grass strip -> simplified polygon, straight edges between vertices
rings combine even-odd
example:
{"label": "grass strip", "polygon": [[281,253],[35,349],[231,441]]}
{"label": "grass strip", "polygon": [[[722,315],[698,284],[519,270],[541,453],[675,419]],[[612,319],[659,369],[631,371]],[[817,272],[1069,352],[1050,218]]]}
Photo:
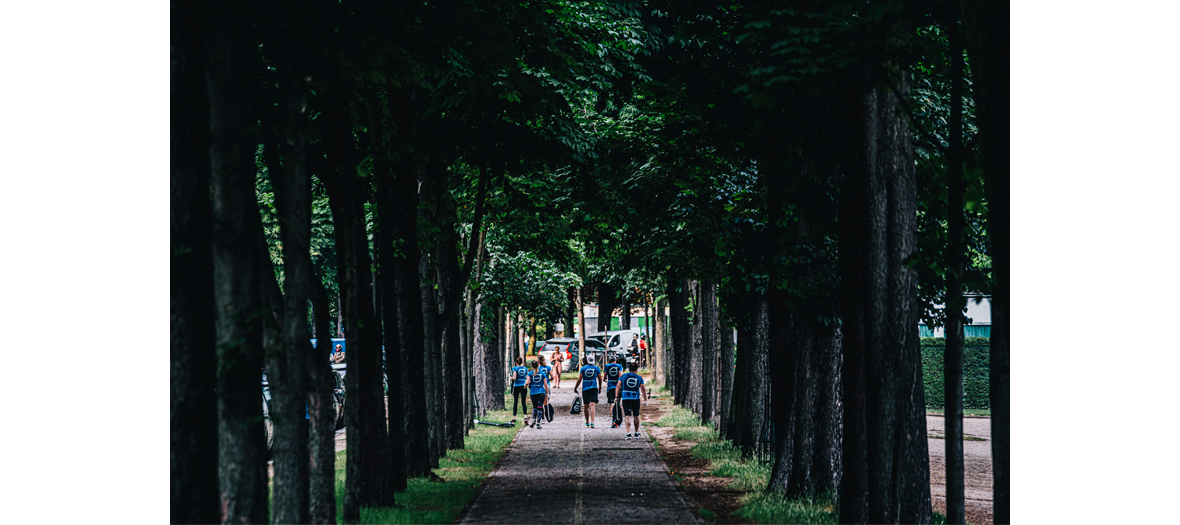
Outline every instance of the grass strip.
{"label": "grass strip", "polygon": [[[361,507],[361,522],[377,524],[440,524],[451,523],[477,493],[480,486],[502,457],[520,427],[507,428],[484,425],[476,425],[465,438],[465,449],[447,451],[446,457],[440,459],[438,468],[431,471],[444,481],[432,481],[430,476],[408,479],[406,491],[396,494],[395,499],[400,508]],[[346,451],[336,452],[336,469],[337,517],[339,522],[343,514],[346,473]],[[480,421],[505,422],[513,420],[510,411],[490,411]]]}

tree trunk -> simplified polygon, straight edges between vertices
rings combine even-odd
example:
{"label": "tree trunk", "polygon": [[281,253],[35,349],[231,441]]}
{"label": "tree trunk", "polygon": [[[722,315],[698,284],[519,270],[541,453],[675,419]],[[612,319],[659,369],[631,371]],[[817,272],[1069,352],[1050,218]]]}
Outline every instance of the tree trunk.
{"label": "tree trunk", "polygon": [[656,383],[667,385],[667,368],[665,346],[666,348],[663,314],[664,306],[662,301],[656,300],[654,303],[654,336],[651,341],[654,346],[653,359],[653,377]]}
{"label": "tree trunk", "polygon": [[673,388],[674,404],[684,406],[687,398],[688,362],[689,347],[691,340],[690,333],[691,329],[687,314],[688,293],[689,285],[686,280],[670,276],[669,281],[669,293],[671,325],[671,352],[669,373],[670,379],[669,383]]}
{"label": "tree trunk", "polygon": [[726,436],[732,426],[731,403],[734,387],[734,343],[733,332],[727,316],[722,316],[719,321],[719,330],[720,336],[719,385],[718,423],[717,427],[721,436]]}
{"label": "tree trunk", "polygon": [[773,428],[768,420],[771,409],[769,366],[770,339],[769,320],[769,301],[764,297],[758,300],[755,310],[750,365],[748,370],[749,386],[749,422],[742,430],[749,434],[743,435],[742,442],[748,444],[753,454],[763,456],[771,454],[773,449]]}
{"label": "tree trunk", "polygon": [[613,313],[617,306],[616,298],[617,294],[614,286],[608,283],[600,283],[597,288],[599,307],[596,332],[602,332],[610,330],[611,326],[611,320]]}
{"label": "tree trunk", "polygon": [[488,410],[502,410],[504,406],[504,383],[506,376],[503,371],[501,343],[503,320],[502,308],[481,303],[476,306],[476,338],[475,351],[478,364],[476,372],[477,378],[477,391],[480,413],[485,416]]}
{"label": "tree trunk", "polygon": [[[440,394],[439,378],[436,373],[438,356],[440,352],[440,333],[437,329],[438,311],[434,291],[435,276],[427,252],[423,251],[420,257],[419,269],[421,298],[420,307],[423,312],[424,342],[424,367],[422,372],[425,377],[425,389],[426,411],[421,415],[426,421],[428,433],[429,468],[438,468],[439,458],[445,453],[439,447],[442,433],[441,422],[443,415],[443,401]],[[425,211],[420,209],[420,214]]]}
{"label": "tree trunk", "polygon": [[[308,305],[313,274],[310,254],[311,226],[311,185],[306,163],[306,121],[303,110],[306,101],[297,64],[300,57],[291,52],[277,52],[275,59],[280,66],[280,79],[283,149],[283,166],[269,165],[270,179],[275,191],[275,201],[281,228],[284,281],[281,327],[282,352],[268,367],[272,396],[271,418],[274,425],[274,447],[273,523],[308,523],[309,460],[308,435],[309,390],[308,361],[313,350],[308,339]],[[288,30],[298,26],[298,17],[271,17],[281,22],[278,28]]]}
{"label": "tree trunk", "polygon": [[1010,523],[1010,216],[1010,91],[1010,42],[1009,31],[1010,5],[1006,3],[992,6],[976,2],[960,1],[974,84],[973,88],[978,105],[977,112],[985,188],[988,201],[988,233],[993,275],[991,306],[992,325],[990,342],[989,395],[991,410],[991,436],[993,471],[994,523]]}
{"label": "tree trunk", "polygon": [[212,523],[220,520],[218,481],[218,424],[214,286],[211,247],[212,202],[210,198],[210,145],[209,100],[205,83],[205,59],[202,49],[206,20],[202,3],[173,2],[171,8],[170,233],[170,523]]}
{"label": "tree trunk", "polygon": [[[631,293],[630,295],[631,290],[624,287],[620,292],[621,294],[620,300],[621,304],[619,329],[623,330],[627,330],[631,329]],[[627,345],[631,342],[628,340],[620,342],[624,345]]]}
{"label": "tree trunk", "polygon": [[743,454],[748,454],[747,449],[750,445],[743,440],[743,429],[749,424],[749,362],[751,358],[751,324],[752,317],[747,317],[748,314],[738,314],[737,319],[738,323],[736,349],[736,365],[733,372],[731,382],[733,387],[729,403],[729,421],[724,430],[723,437],[730,439],[734,446],[743,450]]}
{"label": "tree trunk", "polygon": [[[444,424],[443,429],[443,450],[464,448],[464,432],[462,384],[462,353],[460,349],[460,318],[456,315],[450,315],[443,319],[441,348],[442,356],[438,378],[442,383]],[[441,301],[460,293],[463,286],[457,246],[460,241],[458,233],[455,229],[457,221],[453,197],[449,191],[441,191],[440,195],[443,201],[440,207],[440,227],[443,233],[443,238],[437,247],[436,268],[439,279],[438,293]]]}
{"label": "tree trunk", "polygon": [[706,307],[703,306],[702,282],[693,279],[691,283],[693,309],[690,335],[688,372],[689,376],[687,400],[687,405],[697,416],[701,416],[703,385],[702,379],[703,375],[703,330]]}
{"label": "tree trunk", "polygon": [[261,523],[267,520],[267,480],[260,375],[263,363],[261,318],[265,314],[259,278],[262,263],[256,251],[261,225],[255,190],[255,149],[253,100],[255,52],[249,21],[253,16],[246,6],[231,2],[215,2],[210,12],[206,75],[210,116],[210,159],[213,201],[212,234],[213,291],[216,308],[218,470],[221,515],[219,521]]}
{"label": "tree trunk", "polygon": [[[842,265],[845,367],[844,371],[845,419],[844,477],[841,486],[841,521],[931,523],[929,475],[924,396],[916,327],[918,307],[915,272],[904,263],[915,249],[916,215],[916,190],[912,147],[905,117],[893,92],[877,87],[848,109],[861,114],[860,137],[847,143],[864,148],[853,155],[844,180],[845,187],[841,197],[840,250]],[[902,99],[908,95],[908,75],[903,73],[898,93]],[[861,451],[867,451],[865,464],[858,464]],[[867,514],[861,502],[867,500]],[[863,486],[868,495],[859,492]]]}
{"label": "tree trunk", "polygon": [[563,317],[563,337],[570,338],[574,338],[574,321],[575,323],[574,313],[577,306],[577,298],[576,300],[577,290],[572,287],[567,292],[567,306],[564,319]]}
{"label": "tree trunk", "polygon": [[946,515],[948,524],[965,524],[965,482],[963,440],[963,414],[962,410],[964,353],[963,310],[966,306],[962,286],[966,247],[964,239],[965,221],[964,212],[965,182],[963,172],[962,128],[963,50],[962,35],[958,27],[957,5],[948,4],[947,29],[950,47],[951,69],[951,85],[947,161],[948,174],[946,282],[946,306],[944,368]]}
{"label": "tree trunk", "polygon": [[[585,339],[586,335],[586,329],[583,298],[583,289],[579,287],[576,291],[576,307],[578,314],[578,320],[579,324],[578,337],[579,359],[584,361],[586,349]],[[574,363],[571,368],[576,368],[579,363]]]}
{"label": "tree trunk", "polygon": [[381,361],[381,332],[373,307],[372,275],[364,212],[365,193],[360,179],[356,176],[349,120],[351,91],[339,82],[330,86],[331,102],[322,115],[328,132],[325,144],[332,170],[322,178],[329,195],[329,203],[333,216],[339,286],[345,332],[348,336],[345,418],[347,428],[346,481],[343,520],[349,523],[359,521],[359,507],[390,502],[390,487],[384,463],[388,439],[382,388]]}
{"label": "tree trunk", "polygon": [[313,305],[313,319],[317,343],[308,357],[309,390],[308,403],[310,420],[309,425],[309,505],[308,522],[315,524],[336,524],[335,461],[335,432],[336,412],[333,405],[334,374],[326,358],[331,348],[331,329],[330,302],[320,276],[313,271],[309,285],[310,295]]}
{"label": "tree trunk", "polygon": [[716,284],[710,281],[699,282],[701,330],[701,385],[700,414],[703,422],[709,422],[713,420],[717,395],[716,383],[717,371],[717,331],[718,323],[716,295]]}

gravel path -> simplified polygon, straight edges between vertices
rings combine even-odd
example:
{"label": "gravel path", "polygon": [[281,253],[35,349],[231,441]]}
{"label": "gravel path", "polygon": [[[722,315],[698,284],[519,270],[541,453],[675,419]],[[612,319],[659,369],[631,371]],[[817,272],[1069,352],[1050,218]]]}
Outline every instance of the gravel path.
{"label": "gravel path", "polygon": [[654,523],[696,523],[679,488],[672,482],[666,466],[647,439],[625,440],[624,428],[611,429],[608,409],[598,406],[595,429],[585,428],[582,414],[572,415],[568,411],[574,397],[572,383],[554,391],[551,401],[555,408],[554,422],[543,424],[544,429],[523,428],[498,467],[489,475],[487,484],[467,511],[462,523],[571,523],[575,524]]}
{"label": "gravel path", "polygon": [[[989,418],[965,418],[963,422],[965,439],[963,443],[964,453],[965,508],[967,521],[983,525],[992,524],[993,480]],[[928,439],[930,459],[931,491],[933,508],[945,513],[946,505],[945,450],[945,418],[927,415],[927,429],[929,436],[937,436]]]}

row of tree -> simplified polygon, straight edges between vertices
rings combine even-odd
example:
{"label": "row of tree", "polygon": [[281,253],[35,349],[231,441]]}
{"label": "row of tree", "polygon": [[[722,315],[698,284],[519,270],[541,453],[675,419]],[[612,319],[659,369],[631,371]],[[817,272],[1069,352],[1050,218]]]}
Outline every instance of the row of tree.
{"label": "row of tree", "polygon": [[346,523],[359,520],[361,506],[389,506],[410,477],[428,475],[448,449],[459,448],[477,412],[503,407],[506,368],[538,338],[537,324],[573,326],[583,304],[597,301],[602,324],[618,306],[627,327],[632,303],[651,308],[654,379],[747,452],[775,458],[771,487],[798,497],[834,492],[843,522],[931,521],[924,409],[916,327],[919,319],[947,326],[948,519],[963,522],[960,410],[963,289],[993,295],[992,389],[996,522],[1008,521],[1007,274],[1007,11],[986,10],[973,2],[761,2],[724,6],[679,2],[347,2],[290,6],[212,1],[172,5],[172,341],[171,400],[172,522],[266,521],[267,491],[259,379],[265,366],[274,398],[274,522],[335,522],[331,379],[324,348],[313,349],[308,338],[348,337]]}

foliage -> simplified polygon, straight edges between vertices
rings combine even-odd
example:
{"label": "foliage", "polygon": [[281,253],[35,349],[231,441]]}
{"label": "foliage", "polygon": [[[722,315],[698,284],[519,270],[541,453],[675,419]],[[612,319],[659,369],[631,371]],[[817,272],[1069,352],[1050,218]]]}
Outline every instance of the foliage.
{"label": "foliage", "polygon": [[[990,409],[989,396],[989,370],[990,338],[965,338],[964,349],[964,390],[963,409]],[[927,409],[944,409],[944,374],[943,376],[945,338],[920,338],[924,388]]]}
{"label": "foliage", "polygon": [[772,491],[762,492],[756,491],[742,496],[739,501],[744,505],[733,514],[737,517],[750,520],[756,523],[786,523],[831,524],[838,523],[838,511],[830,495],[816,500],[795,500],[787,498],[783,491]]}
{"label": "foliage", "polygon": [[578,275],[560,270],[552,261],[540,259],[533,253],[521,251],[511,255],[500,252],[495,244],[488,244],[492,255],[487,271],[483,274],[480,285],[483,300],[491,304],[509,305],[512,309],[543,320],[555,320],[563,317],[567,303],[566,289],[582,285]]}

